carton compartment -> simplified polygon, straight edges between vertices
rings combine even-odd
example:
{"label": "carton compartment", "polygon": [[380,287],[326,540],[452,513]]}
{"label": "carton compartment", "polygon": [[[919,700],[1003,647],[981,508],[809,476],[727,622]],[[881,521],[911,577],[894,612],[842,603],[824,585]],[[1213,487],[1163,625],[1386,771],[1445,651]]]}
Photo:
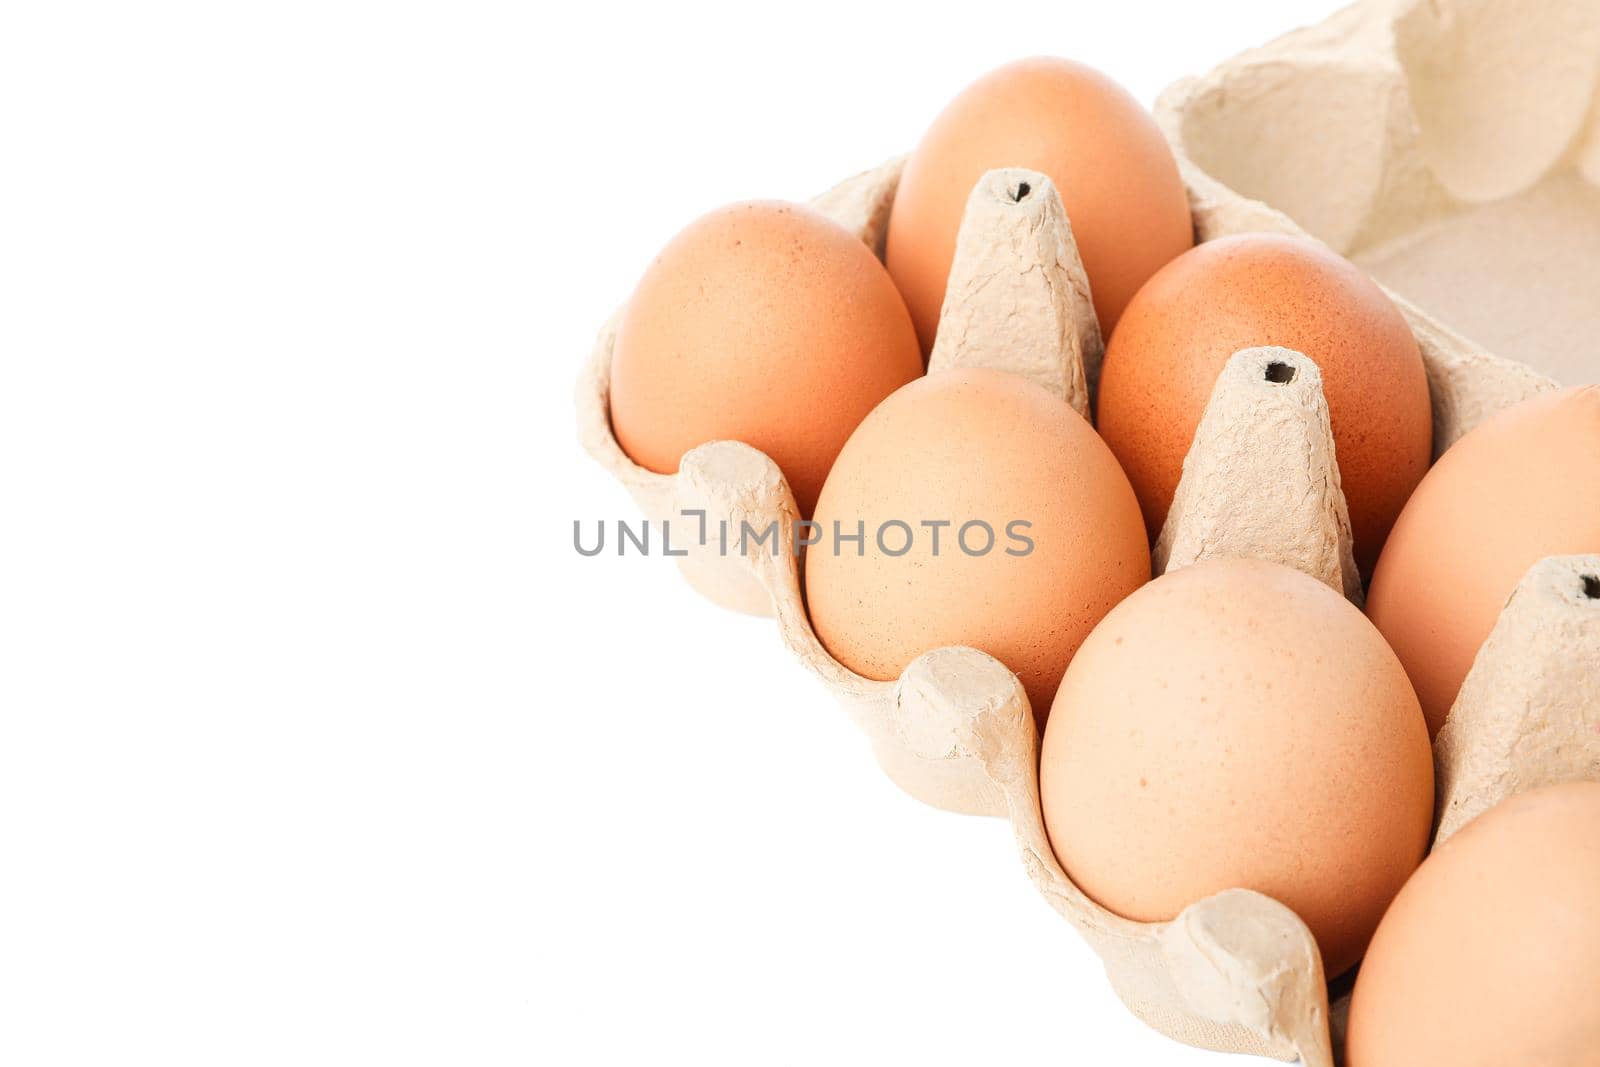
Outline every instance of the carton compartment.
{"label": "carton compartment", "polygon": [[[1600,260],[1600,127],[1593,103],[1600,77],[1600,7],[1592,0],[1547,0],[1536,18],[1512,0],[1364,0],[1354,8],[1167,91],[1156,113],[1177,154],[1199,240],[1247,231],[1308,232],[1361,263],[1389,287],[1418,340],[1433,397],[1436,454],[1493,412],[1556,387],[1549,378],[1507,357],[1524,353],[1571,378],[1599,371],[1590,341]],[[890,682],[865,679],[832,659],[811,628],[800,588],[793,495],[776,463],[740,441],[711,441],[686,454],[677,474],[656,474],[633,465],[610,432],[608,387],[615,320],[603,329],[577,387],[578,433],[588,452],[626,487],[652,522],[693,507],[732,526],[779,524],[778,550],[746,557],[691,552],[677,561],[691,585],[721,605],[776,616],[778,635],[861,728],[886,774],[909,794],[946,810],[1008,818],[1028,877],[1101,956],[1112,987],[1134,1014],[1165,1034],[1195,1046],[1334,1067],[1348,1003],[1349,978],[1329,987],[1312,933],[1284,904],[1242,888],[1196,901],[1169,922],[1133,923],[1101,908],[1074,885],[1053,856],[1040,814],[1037,733],[1026,693],[1006,665],[971,647],[932,648]],[[1301,353],[1275,347],[1240,350],[1218,380],[1153,556],[1157,573],[1216,556],[1262,557],[1304,570],[1358,602],[1361,594],[1318,367]],[[1434,749],[1443,838],[1465,819],[1516,791],[1592,774],[1600,755],[1600,627],[1600,555],[1546,558],[1525,576],[1479,655]],[[1103,348],[1070,223],[1049,177],[1003,169],[984,176],[969,200],[942,318],[962,329],[941,332],[929,367],[993,366],[1027,377],[1089,416]],[[880,254],[902,160],[895,158],[824,193],[814,204]],[[1476,346],[1441,325],[1433,313],[1470,333],[1482,315]]]}
{"label": "carton compartment", "polygon": [[1191,162],[1233,192],[1277,210],[1479,350],[1523,363],[1569,386],[1600,381],[1600,355],[1593,346],[1600,315],[1600,7],[1591,0],[1548,0],[1533,10],[1517,0],[1368,0],[1314,27],[1290,34],[1200,77],[1177,83],[1159,105],[1170,136]]}
{"label": "carton compartment", "polygon": [[1384,285],[1436,315],[1441,321],[1476,345],[1534,367],[1569,386],[1600,381],[1600,353],[1591,340],[1600,334],[1600,190],[1570,172],[1551,176],[1522,193],[1484,205],[1469,206],[1395,238],[1351,251],[1350,258]]}

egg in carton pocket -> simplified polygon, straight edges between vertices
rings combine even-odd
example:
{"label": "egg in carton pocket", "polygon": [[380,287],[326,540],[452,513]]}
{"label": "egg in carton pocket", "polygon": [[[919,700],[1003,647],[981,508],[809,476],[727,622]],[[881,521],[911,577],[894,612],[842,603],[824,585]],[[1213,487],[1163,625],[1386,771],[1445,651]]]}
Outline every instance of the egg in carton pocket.
{"label": "egg in carton pocket", "polygon": [[[711,528],[779,530],[771,551],[726,555],[711,551],[679,560],[690,582],[717,602],[748,611],[771,610],[787,645],[823,681],[866,735],[883,769],[907,792],[941,809],[1009,818],[1029,876],[1053,907],[1075,925],[1101,956],[1116,991],[1135,1013],[1164,1034],[1200,1047],[1332,1065],[1335,1039],[1321,957],[1309,930],[1291,910],[1261,893],[1235,888],[1195,902],[1170,922],[1130,922],[1101,907],[1074,885],[1050,849],[1040,810],[1037,732],[1027,696],[1011,670],[975,648],[938,648],[919,657],[892,683],[863,678],[836,662],[815,636],[802,600],[794,498],[775,463],[740,442],[712,442],[689,452],[676,475],[657,475],[632,465],[608,432],[606,385],[612,329],[607,326],[579,386],[582,435],[591,452],[620,478],[653,520],[702,511]],[[1157,573],[1216,557],[1259,557],[1297,568],[1359,603],[1361,591],[1319,368],[1288,348],[1259,347],[1236,352],[1219,376],[1153,556]],[[1600,757],[1600,692],[1581,681],[1600,670],[1600,557],[1544,559],[1524,580],[1480,655],[1436,749],[1443,835],[1509,793],[1550,781],[1595,775]],[[1050,179],[1033,171],[999,170],[984,175],[969,199],[930,371],[973,365],[1003,369],[1033,380],[1087,417],[1103,346],[1068,220]],[[1453,441],[1468,420],[1550,387],[1538,376],[1493,357],[1478,363],[1479,375],[1456,373],[1466,355],[1419,329],[1432,384],[1452,390],[1445,404],[1435,403],[1439,435]],[[898,172],[898,160],[837,186],[814,203],[879,250]],[[1252,224],[1255,206],[1239,214],[1213,206],[1201,238]]]}
{"label": "egg in carton pocket", "polygon": [[[1050,849],[1040,810],[1037,733],[1027,695],[1008,667],[974,648],[937,648],[915,659],[892,683],[862,678],[830,657],[809,623],[801,593],[794,498],[775,463],[739,441],[710,442],[687,453],[676,474],[661,475],[636,467],[619,448],[608,424],[608,385],[615,319],[603,331],[578,386],[580,436],[591,454],[620,479],[653,522],[698,513],[709,530],[778,529],[772,552],[724,553],[715,533],[678,560],[688,582],[712,600],[742,611],[775,615],[785,643],[828,687],[867,737],[882,768],[908,793],[945,810],[1008,817],[1029,875],[1042,894],[1096,949],[1120,998],[1153,1028],[1195,1046],[1332,1065],[1347,995],[1331,1004],[1316,940],[1292,910],[1260,893],[1234,888],[1195,902],[1169,922],[1133,922],[1103,909],[1072,883]],[[1155,573],[1216,557],[1257,557],[1296,567],[1359,603],[1361,590],[1318,367],[1299,352],[1262,346],[1236,352],[1220,374],[1184,465],[1176,496],[1154,548]],[[1518,587],[1473,667],[1435,748],[1440,839],[1505,796],[1533,786],[1600,774],[1600,567],[1598,557],[1555,557],[1537,563]],[[983,176],[968,201],[930,370],[977,366],[1003,369],[1033,380],[1089,418],[1103,347],[1069,221],[1047,176],[1003,169]],[[1558,386],[1546,375],[1476,348],[1391,291],[1419,343],[1430,383],[1436,456],[1485,416]],[[1287,215],[1231,191],[1179,154],[1198,239],[1260,231],[1305,234]],[[813,203],[879,253],[902,161],[894,160],[838,185]]]}

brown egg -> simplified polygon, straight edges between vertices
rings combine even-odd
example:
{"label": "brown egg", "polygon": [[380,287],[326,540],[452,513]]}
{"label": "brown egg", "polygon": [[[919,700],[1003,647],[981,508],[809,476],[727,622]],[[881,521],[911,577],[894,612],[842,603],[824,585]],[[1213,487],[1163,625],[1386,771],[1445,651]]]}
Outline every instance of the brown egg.
{"label": "brown egg", "polygon": [[1065,59],[1040,57],[1014,62],[989,73],[965,89],[939,115],[907,162],[892,208],[885,260],[911,311],[925,353],[932,349],[966,199],[983,173],[1002,167],[1025,167],[1049,175],[1059,192],[1090,281],[1091,294],[1103,332],[1109,333],[1133,293],[1162,265],[1194,244],[1185,190],[1169,147],[1149,114],[1120,86],[1093,69]]}
{"label": "brown egg", "polygon": [[1097,426],[1134,483],[1153,539],[1160,531],[1182,472],[1182,465],[1221,368],[1241,348],[1276,344],[1310,356],[1322,372],[1344,492],[1348,502],[1358,564],[1369,575],[1396,516],[1427,469],[1431,454],[1432,418],[1426,374],[1415,339],[1395,306],[1371,280],[1342,258],[1312,242],[1277,235],[1247,234],[1206,242],[1168,264],[1133,299],[1108,344],[1097,403]]}
{"label": "brown egg", "polygon": [[1539,789],[1513,797],[1475,819],[1428,858],[1396,898],[1375,935],[1354,987],[1347,1032],[1347,1067],[1593,1067],[1600,1062],[1600,783],[1587,782]]}
{"label": "brown egg", "polygon": [[[1112,606],[1151,577],[1149,555],[1135,498],[1119,466],[1087,422],[1061,401],[1020,377],[996,370],[964,369],[941,372],[903,387],[875,409],[850,437],[824,487],[815,515],[822,540],[807,551],[804,577],[811,620],[822,643],[842,663],[870,679],[893,680],[917,655],[940,646],[965,645],[988,652],[1018,674],[1041,722],[1067,663],[1083,638]],[[835,528],[848,535],[864,530],[864,546],[834,539]]]}
{"label": "brown egg", "polygon": [[1060,686],[1043,739],[1040,780],[1044,818],[1056,856],[1077,885],[1105,908],[1132,920],[1171,920],[1188,905],[1227,888],[1247,888],[1269,895],[1297,912],[1318,941],[1330,979],[1355,964],[1386,907],[1425,853],[1434,805],[1432,756],[1421,711],[1398,661],[1372,625],[1341,595],[1298,571],[1263,561],[1234,559],[1198,563],[1158,578],[1110,612],[1079,649]]}
{"label": "brown egg", "polygon": [[1368,599],[1368,614],[1405,664],[1434,734],[1443,724],[1480,646],[1485,642],[1505,602],[1529,568],[1545,556],[1600,552],[1600,386],[1588,386],[1530,399],[1495,416],[1456,442],[1429,472],[1403,510],[1375,571]]}
{"label": "brown egg", "polygon": [[700,218],[674,237],[647,270],[620,321],[613,357],[610,401],[613,428],[620,446],[639,465],[661,473],[675,472],[684,453],[710,440],[737,439],[766,452],[786,474],[802,513],[810,514],[831,464],[856,424],[883,398],[924,371],[909,315],[887,272],[861,241],[819,213],[798,204],[750,201],[725,207]]}

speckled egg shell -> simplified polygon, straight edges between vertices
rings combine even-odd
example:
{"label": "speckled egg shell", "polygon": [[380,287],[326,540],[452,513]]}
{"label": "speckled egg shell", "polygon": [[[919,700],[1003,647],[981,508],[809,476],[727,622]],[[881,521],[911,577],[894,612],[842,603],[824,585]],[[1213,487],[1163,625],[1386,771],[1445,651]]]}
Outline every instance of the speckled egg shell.
{"label": "speckled egg shell", "polygon": [[1528,399],[1485,422],[1453,445],[1430,470],[1399,517],[1374,574],[1368,598],[1368,613],[1405,664],[1434,734],[1442,726],[1479,649],[1488,636],[1506,600],[1529,567],[1545,556],[1600,552],[1600,386],[1587,386]]}
{"label": "speckled egg shell", "polygon": [[1302,352],[1320,367],[1359,566],[1369,575],[1397,514],[1428,468],[1432,444],[1432,418],[1426,373],[1415,338],[1397,308],[1372,281],[1342,258],[1310,241],[1277,235],[1246,234],[1205,242],[1164,267],[1135,295],[1107,346],[1097,405],[1097,426],[1129,474],[1154,537],[1160,530],[1182,472],[1182,464],[1219,372],[1234,351],[1273,344]]}
{"label": "speckled egg shell", "polygon": [[1093,302],[1103,332],[1109,333],[1133,293],[1162,265],[1194,244],[1186,194],[1173,155],[1151,116],[1120,86],[1095,70],[1064,58],[1038,57],[1014,62],[987,74],[960,93],[936,119],[906,163],[889,222],[885,260],[910,309],[925,352],[932,349],[964,207],[974,185],[987,170],[1018,166],[1047,174],[1058,188],[1091,284]]}
{"label": "speckled egg shell", "polygon": [[1431,855],[1402,890],[1381,923],[1357,979],[1349,1012],[1347,1067],[1595,1067],[1600,1058],[1600,782],[1549,786],[1513,797],[1478,817]]}
{"label": "speckled egg shell", "polygon": [[1263,892],[1295,910],[1316,937],[1330,978],[1355,964],[1388,904],[1425,853],[1434,805],[1432,757],[1420,708],[1398,661],[1370,622],[1336,591],[1301,572],[1263,561],[1226,559],[1198,563],[1158,578],[1114,609],[1084,642],[1061,684],[1043,740],[1040,776],[1044,818],[1054,851],[1073,882],[1105,908],[1137,921],[1168,920],[1199,899],[1235,886]]}
{"label": "speckled egg shell", "polygon": [[[1040,718],[1049,707],[1065,667],[1085,635],[1117,602],[1150,579],[1150,559],[1133,490],[1112,455],[1082,417],[1043,389],[1009,373],[984,368],[941,371],[904,387],[873,411],[850,438],[824,488],[815,515],[823,540],[806,555],[805,584],[811,620],[821,642],[838,661],[870,679],[893,680],[917,655],[942,646],[967,645],[991,654],[1019,675]],[[995,531],[994,549],[971,556],[960,547],[960,526],[979,520]],[[885,552],[874,536],[882,523],[906,522],[916,535],[910,551],[895,557],[905,535],[891,529]],[[853,544],[834,552],[833,524],[850,534],[864,521],[867,537],[860,555]],[[1007,533],[1012,522],[1025,522],[1031,550]],[[974,550],[987,540],[976,526],[966,540]],[[929,523],[941,523],[937,556]]]}
{"label": "speckled egg shell", "polygon": [[807,206],[775,202],[747,202],[725,207],[700,218],[676,236],[645,272],[619,324],[611,370],[611,420],[618,443],[636,464],[660,473],[675,472],[684,453],[710,440],[743,441],[773,457],[788,479],[802,513],[809,514],[835,457],[858,422],[884,397],[923,372],[922,359],[906,308],[885,269],[858,238]]}

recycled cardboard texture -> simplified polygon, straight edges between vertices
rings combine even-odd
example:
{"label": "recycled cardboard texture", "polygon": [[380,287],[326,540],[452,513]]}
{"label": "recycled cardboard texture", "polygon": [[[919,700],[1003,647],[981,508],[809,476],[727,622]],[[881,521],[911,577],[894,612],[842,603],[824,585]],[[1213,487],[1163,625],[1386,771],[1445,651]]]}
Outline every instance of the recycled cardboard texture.
{"label": "recycled cardboard texture", "polygon": [[[1008,370],[1036,382],[1090,420],[1090,378],[1097,380],[1105,349],[1090,295],[1089,283],[1057,191],[1050,179],[1030,170],[1005,169],[988,172],[975,186],[966,206],[935,344],[928,360],[929,373],[961,365]],[[1047,264],[1051,269],[1033,270],[1036,264]]]}
{"label": "recycled cardboard texture", "polygon": [[1545,785],[1600,779],[1600,554],[1546,558],[1533,566],[1515,590],[1480,652],[1435,743],[1438,796],[1435,847],[1472,819],[1508,796]]}
{"label": "recycled cardboard texture", "polygon": [[1473,341],[1453,346],[1519,360],[1567,385],[1600,381],[1600,191],[1600,8],[1593,0],[1544,0],[1531,8],[1524,0],[1370,0],[1168,89],[1156,106],[1158,120],[1179,152],[1238,199],[1252,198],[1280,211],[1422,310]]}
{"label": "recycled cardboard texture", "polygon": [[[1137,1015],[1165,1034],[1194,1045],[1331,1067],[1344,998],[1330,1007],[1319,953],[1304,923],[1282,905],[1248,889],[1230,890],[1195,903],[1169,923],[1132,923],[1100,908],[1070,882],[1050,851],[1039,810],[1036,734],[1027,698],[1012,672],[979,650],[931,649],[890,683],[863,679],[828,656],[806,619],[793,543],[796,508],[786,481],[770,458],[739,442],[712,442],[689,452],[676,475],[656,475],[632,465],[610,434],[607,399],[614,320],[602,332],[578,386],[579,436],[592,455],[624,483],[648,517],[659,522],[686,507],[704,509],[712,542],[678,561],[690,583],[719,604],[777,616],[781,638],[819,676],[865,734],[884,770],[908,793],[945,810],[1007,816],[1034,885],[1101,955],[1114,989]],[[1157,546],[1168,568],[1217,555],[1260,554],[1300,567],[1354,597],[1348,525],[1315,365],[1297,353],[1254,349],[1237,354],[1220,380],[1186,464],[1178,501]],[[961,340],[934,351],[933,366],[1000,365],[1031,377],[1077,406],[1081,381],[1091,398],[1100,347],[1087,307],[1087,287],[1059,198],[1047,177],[1014,170],[986,174],[969,201],[945,311]],[[1561,560],[1537,566],[1478,660],[1438,750],[1446,818],[1553,775],[1586,772],[1538,756],[1567,747],[1519,744],[1523,730],[1558,721],[1571,738],[1594,709],[1541,712],[1565,678],[1592,680],[1600,671],[1592,630],[1549,621],[1573,604],[1527,593],[1542,568],[1574,565]],[[1253,230],[1304,233],[1286,214],[1234,192],[1183,156],[1184,107],[1198,96],[1186,86],[1229,86],[1239,107],[1292,90],[1306,108],[1332,93],[1345,120],[1317,130],[1310,143],[1331,138],[1331,159],[1286,155],[1287,186],[1329,172],[1356,186],[1360,125],[1385,114],[1381,147],[1401,123],[1392,110],[1370,108],[1398,14],[1414,5],[1371,0],[1275,53],[1279,71],[1254,69],[1241,80],[1229,68],[1261,68],[1258,52],[1166,94],[1164,116],[1186,182],[1198,240]],[[1422,348],[1434,405],[1436,454],[1489,414],[1556,385],[1549,377],[1468,343],[1402,298],[1396,298]],[[901,165],[895,159],[839,185],[814,202],[879,252]],[[773,553],[718,555],[715,531],[721,521],[763,529],[777,518],[781,535]],[[1371,180],[1385,191],[1405,186],[1403,158]],[[1283,507],[1284,481],[1315,488],[1304,507]],[[1291,382],[1272,382],[1262,359],[1294,368]],[[1383,228],[1358,210],[1361,221],[1345,243]],[[1303,133],[1306,123],[1290,109],[1276,120]],[[1538,645],[1540,667],[1518,650]],[[1429,11],[1465,7],[1440,0]]]}
{"label": "recycled cardboard texture", "polygon": [[[791,527],[783,530],[777,555],[760,554],[749,561],[771,593],[782,637],[801,661],[821,677],[866,734],[886,772],[911,795],[953,810],[1004,815],[1011,821],[1027,872],[1052,906],[1078,928],[1104,961],[1114,988],[1135,1013],[1165,1033],[1204,1047],[1292,1058],[1320,1067],[1331,1065],[1324,977],[1315,942],[1302,922],[1285,906],[1247,890],[1230,890],[1192,905],[1171,923],[1142,924],[1119,918],[1088,899],[1067,877],[1050,850],[1040,811],[1037,736],[1029,703],[1017,677],[990,656],[970,648],[933,649],[910,664],[895,683],[861,679],[831,658],[817,640],[804,613]],[[720,442],[703,449],[700,456],[721,469],[726,515],[760,526],[774,515],[792,514],[792,497],[772,461],[742,443]]]}
{"label": "recycled cardboard texture", "polygon": [[[1234,889],[1196,903],[1170,923],[1137,923],[1117,917],[1088,899],[1065,875],[1050,850],[1039,808],[1036,731],[1027,697],[1012,672],[979,650],[960,648],[933,649],[910,664],[895,683],[863,679],[835,661],[820,644],[805,614],[794,547],[796,508],[788,486],[772,460],[741,442],[713,442],[689,452],[675,477],[633,470],[610,437],[604,404],[611,334],[606,330],[578,387],[584,441],[601,461],[614,468],[650,515],[666,517],[685,502],[705,509],[710,522],[763,529],[776,519],[781,533],[773,553],[705,559],[712,566],[684,573],[728,600],[740,576],[767,592],[784,641],[802,662],[820,676],[863,731],[885,771],[909,794],[948,810],[1006,816],[1013,825],[1027,871],[1043,894],[1096,948],[1120,997],[1149,1024],[1191,1044],[1331,1066],[1326,989],[1316,942],[1288,908],[1257,893]],[[974,352],[1029,353],[1030,373],[1065,395],[1087,380],[1081,365],[1085,347],[1097,350],[1097,332],[1063,322],[1062,309],[1072,309],[1094,321],[1080,264],[1055,187],[1041,174],[1007,170],[988,174],[975,192],[953,272],[953,292],[988,291],[1011,301],[1036,293],[1047,308],[1037,315],[974,311],[953,299],[948,307],[971,324],[972,349],[950,348],[940,357],[960,366],[979,362]],[[1316,367],[1299,354],[1277,349],[1272,355],[1294,362],[1299,384],[1280,421],[1288,437],[1310,443],[1302,451],[1323,467],[1305,477],[1338,488]],[[1333,524],[1315,536],[1278,528],[1284,540],[1339,546],[1326,559],[1349,560],[1348,528],[1333,521],[1343,508],[1342,495],[1328,507],[1303,511],[1264,508],[1260,530],[1274,528],[1266,513]],[[1255,380],[1243,377],[1218,389],[1226,410],[1250,410],[1233,392],[1255,390]],[[828,200],[850,205],[858,221],[880,217],[865,199],[835,189]],[[1008,343],[1001,347],[983,339],[983,322],[1005,321]],[[1261,479],[1246,454],[1232,468],[1237,477]],[[1173,526],[1185,543],[1209,545],[1214,539]],[[892,195],[878,170],[856,180]],[[1274,454],[1264,476],[1277,478],[1282,460]],[[1338,565],[1319,577],[1343,585]],[[986,287],[963,282],[988,275]]]}
{"label": "recycled cardboard texture", "polygon": [[[609,422],[609,394],[611,361],[620,310],[604,325],[576,387],[579,438],[586,450],[624,485],[653,528],[665,539],[664,520],[673,519],[672,552],[686,552],[676,560],[688,584],[713,602],[736,611],[761,615],[770,614],[769,596],[746,567],[719,552],[721,523],[726,517],[707,507],[706,464],[716,471],[715,458],[702,455],[709,446],[701,446],[685,455],[676,474],[659,474],[634,464],[617,443]],[[703,512],[705,540],[700,539],[701,528],[694,512]]]}
{"label": "recycled cardboard texture", "polygon": [[1305,355],[1288,349],[1269,346],[1242,350],[1231,356],[1220,374],[1185,461],[1179,485],[1152,554],[1157,575],[1210,556],[1258,558],[1290,566],[1317,577],[1360,606],[1365,598],[1353,555],[1351,525],[1334,454],[1334,443],[1320,369]]}

